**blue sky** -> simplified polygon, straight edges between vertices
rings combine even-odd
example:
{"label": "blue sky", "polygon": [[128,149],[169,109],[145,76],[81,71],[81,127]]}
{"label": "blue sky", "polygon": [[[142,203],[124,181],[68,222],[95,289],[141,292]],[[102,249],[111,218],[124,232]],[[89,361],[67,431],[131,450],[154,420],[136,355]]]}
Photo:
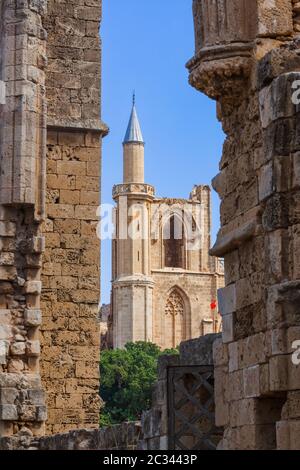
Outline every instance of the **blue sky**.
{"label": "blue sky", "polygon": [[[111,129],[103,144],[102,203],[111,203],[112,185],[122,182],[122,144],[131,110],[132,92],[135,88],[137,109],[146,145],[145,150],[145,181],[155,186],[157,195],[161,196],[187,198],[194,184],[210,184],[212,179],[217,173],[224,137],[220,124],[217,120],[215,102],[193,89],[188,83],[188,72],[184,64],[194,55],[194,35],[192,15],[192,0],[103,0],[103,20],[101,30],[103,48],[102,117]],[[110,296],[111,266],[111,243],[105,240],[102,244],[102,302],[108,303]],[[219,198],[213,191],[212,195],[213,209],[213,241],[219,227]]]}

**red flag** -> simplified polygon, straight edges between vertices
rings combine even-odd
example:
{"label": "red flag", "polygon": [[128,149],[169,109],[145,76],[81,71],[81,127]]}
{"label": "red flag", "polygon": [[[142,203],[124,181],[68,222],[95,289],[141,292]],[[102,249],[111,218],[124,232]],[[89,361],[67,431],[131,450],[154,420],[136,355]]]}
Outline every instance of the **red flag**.
{"label": "red flag", "polygon": [[217,305],[217,304],[216,300],[213,300],[210,305],[211,309],[212,310],[216,309]]}

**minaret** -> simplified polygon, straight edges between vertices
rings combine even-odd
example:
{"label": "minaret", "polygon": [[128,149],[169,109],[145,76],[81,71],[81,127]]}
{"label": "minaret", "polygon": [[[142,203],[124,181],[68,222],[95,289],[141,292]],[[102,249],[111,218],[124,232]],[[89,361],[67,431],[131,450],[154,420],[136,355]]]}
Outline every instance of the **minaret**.
{"label": "minaret", "polygon": [[154,198],[154,188],[144,182],[144,142],[137,114],[134,94],[132,108],[128,126],[123,143],[123,184],[116,185],[113,190],[113,197],[116,203],[116,237],[113,242],[112,291],[113,337],[114,348],[123,348],[127,342],[146,341],[152,341],[152,311],[153,281],[151,277],[150,260],[150,224],[151,204]]}

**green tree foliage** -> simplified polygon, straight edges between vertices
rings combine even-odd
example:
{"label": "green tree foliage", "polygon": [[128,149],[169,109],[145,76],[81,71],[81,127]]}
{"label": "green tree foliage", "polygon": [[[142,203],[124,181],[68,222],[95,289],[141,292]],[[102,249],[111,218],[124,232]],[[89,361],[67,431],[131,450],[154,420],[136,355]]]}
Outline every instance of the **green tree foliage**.
{"label": "green tree foliage", "polygon": [[179,354],[177,349],[161,351],[157,345],[145,342],[139,342],[135,343],[128,343],[124,349],[106,350],[101,353],[100,364],[101,383],[100,390],[100,395],[106,405],[101,409],[100,425],[103,426],[120,423],[124,421],[134,421],[140,419],[142,411],[147,410],[151,404],[152,387],[157,379],[157,363],[159,356],[167,354]]}

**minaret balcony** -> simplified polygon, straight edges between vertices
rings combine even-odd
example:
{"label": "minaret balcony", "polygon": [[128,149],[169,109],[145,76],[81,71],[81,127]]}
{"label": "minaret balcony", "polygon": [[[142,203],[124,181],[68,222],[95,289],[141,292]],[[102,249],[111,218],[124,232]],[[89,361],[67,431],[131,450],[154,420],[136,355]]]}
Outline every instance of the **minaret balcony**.
{"label": "minaret balcony", "polygon": [[140,183],[124,183],[126,184],[121,184],[113,186],[113,198],[115,199],[121,196],[136,196],[144,198],[149,198],[153,199],[155,195],[155,188],[152,186],[148,184]]}

